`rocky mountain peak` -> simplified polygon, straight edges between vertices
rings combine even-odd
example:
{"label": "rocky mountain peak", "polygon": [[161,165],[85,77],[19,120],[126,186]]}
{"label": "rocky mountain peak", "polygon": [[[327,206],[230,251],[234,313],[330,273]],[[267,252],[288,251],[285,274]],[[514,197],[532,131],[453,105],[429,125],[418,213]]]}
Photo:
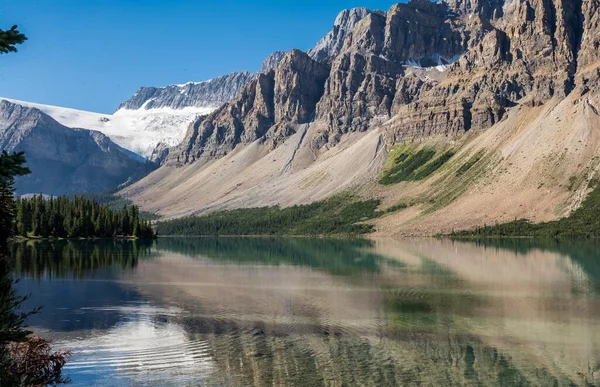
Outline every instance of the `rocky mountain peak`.
{"label": "rocky mountain peak", "polygon": [[270,70],[275,69],[284,57],[286,55],[287,51],[275,51],[275,52],[268,56],[263,62],[261,67],[258,72],[260,74],[265,74],[269,72]]}
{"label": "rocky mountain peak", "polygon": [[[366,8],[354,8],[350,9],[344,10],[338,14],[331,30],[318,42],[314,48],[308,51],[309,56],[315,60],[320,61],[329,61],[340,53],[347,36],[358,22],[373,12]],[[381,11],[376,11],[374,12],[381,13]]]}

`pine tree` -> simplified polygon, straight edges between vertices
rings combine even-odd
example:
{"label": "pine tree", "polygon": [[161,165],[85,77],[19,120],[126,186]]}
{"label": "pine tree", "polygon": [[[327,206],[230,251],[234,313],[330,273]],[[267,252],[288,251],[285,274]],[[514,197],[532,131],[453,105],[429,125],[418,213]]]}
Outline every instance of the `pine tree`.
{"label": "pine tree", "polygon": [[136,237],[136,238],[140,236],[140,226],[139,219],[136,218],[134,222],[132,234],[132,236]]}
{"label": "pine tree", "polygon": [[125,206],[122,211],[121,223],[122,235],[127,236],[127,235],[131,235],[131,230],[130,225],[131,227],[129,212]]}
{"label": "pine tree", "polygon": [[16,45],[21,44],[27,40],[26,36],[18,31],[18,27],[15,25],[8,30],[4,30],[0,29],[0,54],[4,54],[12,52],[17,52]]}
{"label": "pine tree", "polygon": [[26,174],[30,171],[22,165],[26,162],[23,153],[11,154],[4,152],[0,155],[0,380],[6,380],[5,367],[10,367],[11,361],[10,355],[6,349],[6,343],[25,340],[30,333],[22,328],[26,315],[17,312],[25,298],[17,296],[14,290],[12,277],[7,255],[8,251],[8,240],[13,234],[14,229],[15,205],[13,198],[14,184],[14,177]]}
{"label": "pine tree", "polygon": [[27,212],[28,206],[19,199],[17,202],[17,216],[16,220],[17,226],[17,235],[26,237],[28,232],[30,228],[29,222],[30,216]]}

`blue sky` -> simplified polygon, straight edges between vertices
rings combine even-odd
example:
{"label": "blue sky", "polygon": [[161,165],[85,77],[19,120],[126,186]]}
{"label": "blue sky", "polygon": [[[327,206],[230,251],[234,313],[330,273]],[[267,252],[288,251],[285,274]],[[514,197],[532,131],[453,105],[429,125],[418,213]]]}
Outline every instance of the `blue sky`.
{"label": "blue sky", "polygon": [[15,23],[30,39],[19,47],[19,53],[0,56],[0,96],[106,113],[110,113],[141,86],[159,86],[207,79],[239,70],[256,71],[265,57],[274,51],[294,48],[309,49],[331,28],[336,15],[343,9],[359,6],[386,10],[397,1],[375,0],[260,0],[256,1],[240,0],[38,0],[0,0],[0,28],[7,29]]}

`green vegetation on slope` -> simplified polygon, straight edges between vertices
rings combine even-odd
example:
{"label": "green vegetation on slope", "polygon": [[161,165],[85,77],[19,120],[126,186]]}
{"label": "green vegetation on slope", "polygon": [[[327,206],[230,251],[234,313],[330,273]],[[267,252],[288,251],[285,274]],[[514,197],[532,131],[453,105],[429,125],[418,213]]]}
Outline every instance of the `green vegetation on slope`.
{"label": "green vegetation on slope", "polygon": [[464,164],[457,170],[456,175],[457,176],[461,176],[465,174],[468,171],[478,162],[483,158],[484,153],[485,152],[481,151],[474,155]]}
{"label": "green vegetation on slope", "polygon": [[153,236],[153,231],[148,221],[140,219],[139,209],[135,206],[123,207],[118,212],[94,200],[82,196],[70,197],[46,198],[40,195],[29,198],[17,199],[16,208],[15,234],[24,237],[90,238],[95,237],[131,236],[146,238]]}
{"label": "green vegetation on slope", "polygon": [[389,185],[405,181],[412,181],[423,180],[432,174],[444,165],[455,153],[451,151],[447,151],[436,157],[436,151],[432,148],[425,147],[416,152],[410,151],[405,146],[391,151],[388,163],[379,180],[380,184]]}
{"label": "green vegetation on slope", "polygon": [[221,211],[198,217],[192,217],[157,223],[157,229],[160,235],[313,235],[338,234],[361,234],[373,231],[373,225],[359,223],[382,215],[376,210],[380,202],[376,200],[360,201],[349,195],[338,195],[329,199],[307,205],[300,205],[286,208],[274,207],[267,207]]}
{"label": "green vegetation on slope", "polygon": [[561,239],[581,239],[583,238],[594,239],[600,238],[600,186],[597,186],[586,199],[580,208],[573,212],[570,216],[551,222],[535,224],[523,219],[503,224],[498,224],[491,226],[485,225],[469,231],[454,232],[451,236],[458,237],[527,237]]}

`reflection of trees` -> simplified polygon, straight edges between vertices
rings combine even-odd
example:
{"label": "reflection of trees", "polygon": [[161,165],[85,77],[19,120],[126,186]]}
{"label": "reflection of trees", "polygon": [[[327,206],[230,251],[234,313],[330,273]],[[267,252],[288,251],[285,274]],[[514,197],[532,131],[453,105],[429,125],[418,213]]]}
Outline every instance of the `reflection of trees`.
{"label": "reflection of trees", "polygon": [[306,266],[317,269],[323,269],[333,274],[350,274],[362,271],[377,271],[380,256],[364,251],[373,245],[371,241],[362,239],[320,239],[298,238],[163,238],[158,241],[158,250],[165,250],[192,256],[204,256],[213,260],[241,264],[256,263],[274,265],[286,264]]}
{"label": "reflection of trees", "polygon": [[148,240],[112,240],[82,241],[61,240],[57,241],[36,241],[16,242],[11,245],[11,255],[14,268],[17,276],[26,276],[35,278],[48,277],[76,277],[81,278],[92,273],[97,270],[113,267],[119,267],[125,269],[136,267],[139,258],[150,255],[153,242]]}

